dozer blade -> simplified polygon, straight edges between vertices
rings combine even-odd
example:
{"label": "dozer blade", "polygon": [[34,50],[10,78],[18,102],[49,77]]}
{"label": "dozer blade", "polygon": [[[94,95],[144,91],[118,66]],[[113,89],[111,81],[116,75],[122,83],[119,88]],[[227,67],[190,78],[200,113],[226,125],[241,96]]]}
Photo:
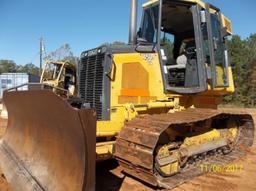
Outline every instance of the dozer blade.
{"label": "dozer blade", "polygon": [[0,165],[5,175],[13,190],[18,191],[44,190],[55,191],[69,191],[94,190],[95,185],[95,169],[96,115],[93,110],[81,110],[72,108],[66,101],[50,91],[46,90],[31,90],[29,91],[11,91],[4,94],[3,100],[8,112],[8,126],[5,134],[0,143]]}

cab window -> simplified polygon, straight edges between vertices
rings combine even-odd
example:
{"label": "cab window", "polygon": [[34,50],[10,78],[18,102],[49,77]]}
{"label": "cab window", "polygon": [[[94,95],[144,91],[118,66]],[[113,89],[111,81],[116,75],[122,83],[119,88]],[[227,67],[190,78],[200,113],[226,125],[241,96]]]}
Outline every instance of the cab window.
{"label": "cab window", "polygon": [[157,41],[157,32],[158,24],[159,10],[159,6],[157,5],[146,9],[144,12],[144,17],[141,29],[141,38],[145,40],[146,40],[147,43],[156,43]]}

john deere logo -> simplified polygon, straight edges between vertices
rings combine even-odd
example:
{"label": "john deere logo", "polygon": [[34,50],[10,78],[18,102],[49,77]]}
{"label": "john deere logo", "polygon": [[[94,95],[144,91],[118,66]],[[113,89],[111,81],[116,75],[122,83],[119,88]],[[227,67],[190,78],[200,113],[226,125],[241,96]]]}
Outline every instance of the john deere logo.
{"label": "john deere logo", "polygon": [[153,64],[153,59],[154,59],[152,54],[142,54],[143,59],[149,63],[149,64]]}

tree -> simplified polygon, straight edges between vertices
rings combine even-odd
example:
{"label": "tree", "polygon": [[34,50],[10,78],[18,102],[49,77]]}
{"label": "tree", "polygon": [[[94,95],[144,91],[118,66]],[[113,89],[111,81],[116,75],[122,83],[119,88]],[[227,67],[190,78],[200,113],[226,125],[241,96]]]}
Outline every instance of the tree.
{"label": "tree", "polygon": [[248,65],[246,69],[248,71],[248,75],[247,77],[248,81],[247,83],[248,87],[247,88],[248,104],[249,106],[254,107],[256,103],[256,34],[252,34],[249,38],[246,39],[246,46],[248,53]]}
{"label": "tree", "polygon": [[35,75],[39,75],[39,67],[38,67],[31,63],[29,63],[23,66],[19,65],[17,68],[17,72],[26,73],[32,74]]}
{"label": "tree", "polygon": [[252,35],[243,41],[238,35],[234,35],[228,43],[229,47],[230,58],[230,62],[232,67],[233,75],[234,80],[236,89],[235,93],[231,96],[228,96],[224,99],[225,103],[237,104],[245,106],[249,106],[254,107],[256,103],[256,91],[255,93],[256,87],[256,34],[252,34]]}
{"label": "tree", "polygon": [[17,68],[17,66],[15,62],[11,60],[0,60],[0,73],[16,72]]}
{"label": "tree", "polygon": [[230,63],[232,67],[233,75],[234,80],[236,89],[235,93],[230,97],[225,99],[226,101],[240,104],[244,104],[245,101],[246,103],[246,98],[244,94],[246,88],[246,84],[244,83],[243,82],[247,73],[244,69],[245,65],[246,62],[247,64],[247,58],[246,54],[247,54],[244,41],[237,35],[234,35],[230,41],[228,43],[229,47],[230,59]]}
{"label": "tree", "polygon": [[250,63],[250,72],[248,80],[249,79],[247,90],[248,94],[248,105],[252,106],[250,107],[255,107],[256,103],[256,59],[255,59],[251,62]]}
{"label": "tree", "polygon": [[69,44],[66,43],[64,44],[57,49],[47,54],[44,58],[44,60],[51,60],[58,61],[62,61],[66,60],[75,65],[77,64],[78,60],[78,58],[74,56],[73,51],[72,53],[71,48]]}
{"label": "tree", "polygon": [[37,75],[39,75],[39,68],[34,65],[31,63],[27,64],[23,66],[24,65],[17,65],[14,61],[10,60],[0,60],[0,73],[16,73],[14,72],[21,73],[27,73]]}
{"label": "tree", "polygon": [[173,57],[173,53],[174,45],[172,41],[170,39],[166,38],[161,38],[161,45],[164,47],[166,55],[168,59],[174,59]]}

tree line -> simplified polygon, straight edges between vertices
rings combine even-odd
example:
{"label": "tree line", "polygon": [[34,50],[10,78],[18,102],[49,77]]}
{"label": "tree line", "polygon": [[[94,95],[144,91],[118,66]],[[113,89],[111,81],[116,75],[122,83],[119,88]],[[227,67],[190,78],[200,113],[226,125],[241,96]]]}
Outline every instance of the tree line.
{"label": "tree line", "polygon": [[[40,76],[40,68],[32,63],[29,63],[24,65],[20,65],[16,64],[13,60],[2,59],[1,61],[0,59],[0,73],[28,73]],[[78,58],[75,56],[74,55],[69,44],[65,43],[55,50],[44,55],[43,58],[44,61],[48,60],[59,61],[63,60],[67,61],[67,60],[72,64],[76,65],[78,61]]]}
{"label": "tree line", "polygon": [[[28,73],[40,76],[39,71],[40,73],[40,68],[32,63],[30,63],[23,65],[18,65],[12,60],[11,60],[4,59],[0,60],[0,74],[3,73]],[[78,62],[79,58],[75,56],[71,50],[71,46],[67,43],[65,43],[55,50],[48,53],[43,56],[43,60],[46,61],[46,60],[61,61],[68,61],[72,64],[76,65]],[[112,43],[103,43],[102,46],[105,45],[125,45],[125,43],[124,42],[116,41]]]}
{"label": "tree line", "polygon": [[230,58],[230,63],[232,67],[233,76],[236,89],[234,94],[230,96],[224,97],[224,103],[233,104],[248,107],[256,107],[256,34],[251,34],[248,38],[244,39],[237,35],[232,36],[232,37],[228,42]]}
{"label": "tree line", "polygon": [[39,75],[39,67],[38,67],[31,63],[29,63],[25,65],[17,65],[14,61],[10,60],[0,60],[0,73],[28,73],[36,75]]}

